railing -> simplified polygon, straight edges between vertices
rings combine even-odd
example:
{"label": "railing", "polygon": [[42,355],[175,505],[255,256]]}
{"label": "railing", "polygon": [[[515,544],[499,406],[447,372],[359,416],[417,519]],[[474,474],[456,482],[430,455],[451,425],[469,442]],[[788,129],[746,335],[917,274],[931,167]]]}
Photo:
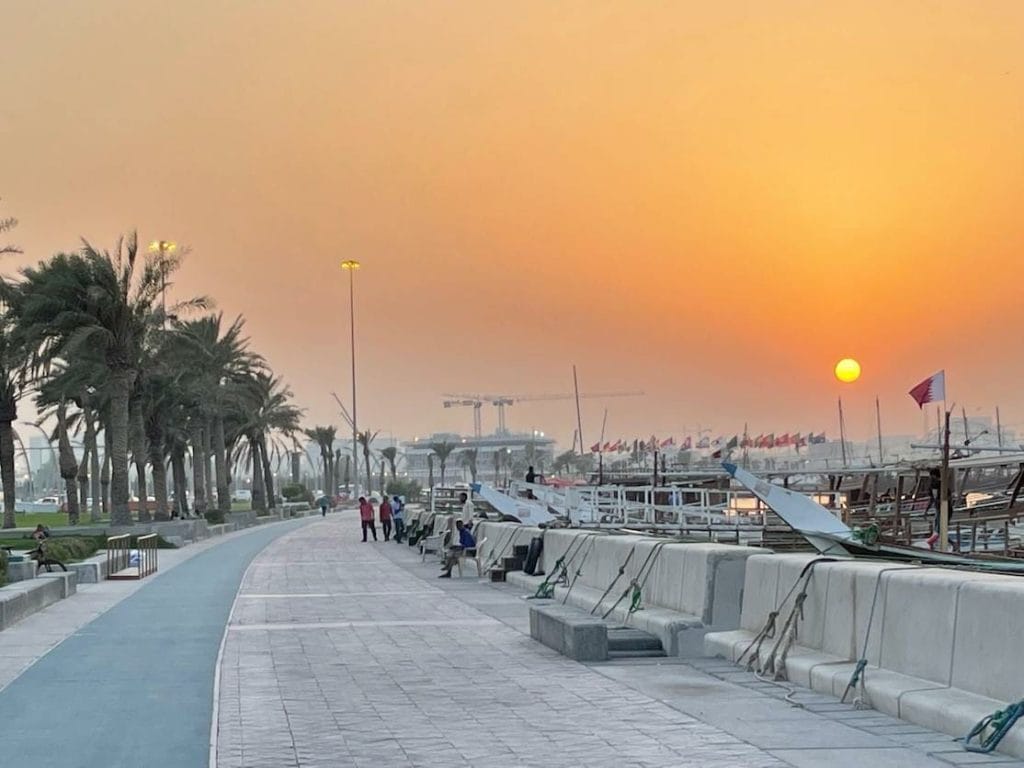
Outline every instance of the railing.
{"label": "railing", "polygon": [[137,537],[135,550],[131,548],[131,535],[124,534],[107,538],[107,546],[106,571],[108,580],[137,580],[156,572],[158,568],[158,534],[151,534]]}

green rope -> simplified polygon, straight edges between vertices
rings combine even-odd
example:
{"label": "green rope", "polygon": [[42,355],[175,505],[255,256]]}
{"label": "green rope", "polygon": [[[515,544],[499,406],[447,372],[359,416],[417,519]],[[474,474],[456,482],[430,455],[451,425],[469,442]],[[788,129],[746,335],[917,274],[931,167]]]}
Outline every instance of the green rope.
{"label": "green rope", "polygon": [[632,614],[642,609],[641,601],[642,597],[642,591],[639,585],[634,580],[633,585],[633,590],[631,602],[628,612]]}
{"label": "green rope", "polygon": [[962,740],[966,751],[978,753],[989,753],[994,750],[1016,722],[1024,715],[1024,699],[991,714],[979,721]]}
{"label": "green rope", "polygon": [[858,527],[853,530],[853,536],[862,543],[868,546],[874,546],[878,542],[880,535],[880,530],[877,524],[873,523],[865,527]]}

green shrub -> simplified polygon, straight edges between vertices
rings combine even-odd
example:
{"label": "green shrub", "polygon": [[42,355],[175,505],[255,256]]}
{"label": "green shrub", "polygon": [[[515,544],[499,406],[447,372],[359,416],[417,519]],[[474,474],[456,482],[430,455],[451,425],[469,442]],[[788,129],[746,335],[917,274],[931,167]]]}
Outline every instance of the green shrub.
{"label": "green shrub", "polygon": [[389,482],[386,487],[389,496],[397,495],[404,498],[407,504],[419,502],[422,492],[421,486],[418,481],[410,479],[396,479]]}
{"label": "green shrub", "polygon": [[224,513],[218,509],[214,509],[205,511],[204,516],[207,522],[215,525],[224,523],[225,521]]}
{"label": "green shrub", "polygon": [[286,502],[302,502],[313,503],[313,494],[306,487],[299,483],[284,484],[281,488],[281,494]]}
{"label": "green shrub", "polygon": [[105,546],[105,541],[94,537],[86,537],[62,536],[48,538],[44,544],[45,551],[48,557],[59,560],[66,563],[83,560],[95,554],[100,547]]}

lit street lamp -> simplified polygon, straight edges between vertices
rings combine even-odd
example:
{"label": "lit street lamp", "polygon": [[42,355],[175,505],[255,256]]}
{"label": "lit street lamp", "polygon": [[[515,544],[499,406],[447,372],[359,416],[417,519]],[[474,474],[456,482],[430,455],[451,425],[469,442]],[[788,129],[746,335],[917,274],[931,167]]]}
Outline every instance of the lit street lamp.
{"label": "lit street lamp", "polygon": [[[356,391],[356,368],[355,345],[354,316],[354,272],[362,266],[357,260],[348,259],[341,262],[341,268],[349,273],[350,283],[350,330],[351,354],[352,404],[352,449],[353,453],[351,483],[352,481],[352,497],[358,498],[359,479],[358,456],[358,437]],[[332,496],[336,489],[331,489]]]}
{"label": "lit street lamp", "polygon": [[176,243],[172,241],[158,240],[150,243],[149,247],[149,251],[153,253],[160,253],[161,257],[161,296],[164,328],[166,328],[167,322],[166,299],[166,262],[167,254],[175,251],[177,247]]}

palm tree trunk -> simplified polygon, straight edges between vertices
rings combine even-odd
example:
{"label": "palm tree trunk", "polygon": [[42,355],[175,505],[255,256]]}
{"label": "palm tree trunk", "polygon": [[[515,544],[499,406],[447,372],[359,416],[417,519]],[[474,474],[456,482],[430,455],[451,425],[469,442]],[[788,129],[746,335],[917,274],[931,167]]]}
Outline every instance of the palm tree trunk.
{"label": "palm tree trunk", "polygon": [[58,436],[58,443],[60,476],[64,481],[67,500],[67,512],[70,525],[77,525],[79,517],[79,503],[77,479],[78,466],[75,455],[70,442],[67,429],[66,404],[60,401],[56,409]]}
{"label": "palm tree trunk", "polygon": [[321,448],[321,453],[323,468],[323,492],[330,497],[332,496],[330,488],[331,460],[329,452],[322,447]]}
{"label": "palm tree trunk", "polygon": [[262,470],[264,477],[264,486],[269,509],[276,509],[277,505],[276,497],[274,489],[274,478],[264,436],[261,434],[259,437],[259,443],[262,462]]}
{"label": "palm tree trunk", "polygon": [[202,517],[207,512],[207,488],[206,471],[208,464],[202,425],[198,423],[193,423],[190,428],[190,441],[192,452],[193,498],[193,504],[196,515]]}
{"label": "palm tree trunk", "polygon": [[101,515],[101,500],[100,463],[96,430],[95,413],[86,407],[84,411],[85,427],[85,442],[86,448],[89,453],[90,465],[90,489],[92,500],[90,511],[90,522],[99,522]]}
{"label": "palm tree trunk", "polygon": [[298,451],[294,451],[290,453],[290,474],[292,484],[299,484],[301,477],[301,457]]}
{"label": "palm tree trunk", "polygon": [[217,509],[216,496],[215,498],[216,478],[214,470],[213,434],[214,428],[214,423],[212,418],[207,418],[205,424],[203,431],[203,435],[205,456],[204,473],[206,480],[206,497],[207,501],[206,510],[212,510]]}
{"label": "palm tree trunk", "polygon": [[79,463],[77,476],[79,497],[80,501],[79,510],[80,515],[88,509],[89,475],[89,448],[86,443],[84,446],[82,459]]}
{"label": "palm tree trunk", "polygon": [[167,474],[164,456],[164,438],[161,429],[151,429],[148,441],[149,462],[152,468],[154,494],[156,502],[155,517],[156,521],[165,521],[170,519],[168,499]]}
{"label": "palm tree trunk", "polygon": [[386,468],[386,464],[384,460],[380,460],[380,488],[382,496],[386,495],[385,494],[385,486]]}
{"label": "palm tree trunk", "polygon": [[16,524],[15,509],[16,491],[14,433],[13,419],[0,421],[0,481],[2,485],[4,501],[3,528],[14,528]]}
{"label": "palm tree trunk", "polygon": [[176,442],[171,454],[171,462],[175,501],[175,507],[179,517],[186,517],[189,512],[187,498],[187,475],[185,467],[185,448],[180,442]]}
{"label": "palm tree trunk", "polygon": [[104,458],[101,475],[101,506],[102,516],[111,520],[112,505],[111,504],[111,455],[112,443],[110,437],[109,425],[104,427]]}
{"label": "palm tree trunk", "polygon": [[138,521],[143,522],[150,522],[151,518],[148,506],[148,492],[146,474],[147,451],[143,420],[143,415],[141,403],[137,401],[132,401],[129,406],[130,416],[130,430],[131,450],[136,470],[138,497]]}
{"label": "palm tree trunk", "polygon": [[217,495],[218,509],[225,514],[231,512],[230,487],[230,479],[228,475],[224,424],[222,415],[218,412],[214,418],[213,446],[217,480]]}
{"label": "palm tree trunk", "polygon": [[252,469],[252,495],[251,506],[254,511],[266,512],[266,504],[265,491],[259,445],[254,439],[249,439],[250,455],[250,461]]}
{"label": "palm tree trunk", "polygon": [[364,460],[366,468],[367,482],[367,494],[369,495],[372,491],[372,470],[369,451],[369,440],[364,445]]}
{"label": "palm tree trunk", "polygon": [[111,523],[116,526],[123,525],[131,525],[133,521],[129,505],[130,496],[128,462],[129,416],[129,400],[134,374],[128,370],[114,370],[111,375],[110,381],[111,399],[110,430],[111,498]]}

